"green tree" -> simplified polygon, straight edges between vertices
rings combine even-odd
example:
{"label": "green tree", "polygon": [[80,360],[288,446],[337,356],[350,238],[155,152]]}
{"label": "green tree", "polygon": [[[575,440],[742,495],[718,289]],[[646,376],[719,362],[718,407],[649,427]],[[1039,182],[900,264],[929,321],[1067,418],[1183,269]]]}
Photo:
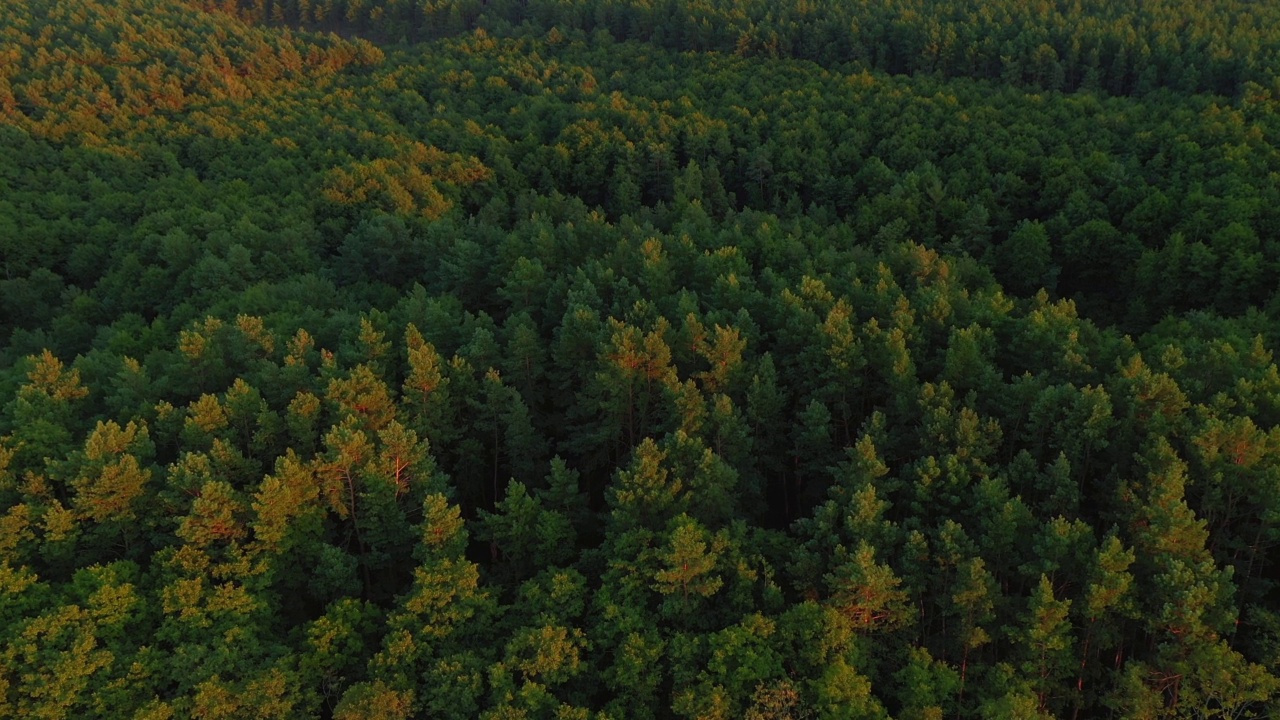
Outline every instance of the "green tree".
{"label": "green tree", "polygon": [[1025,614],[1016,633],[1023,658],[1020,668],[1024,676],[1031,678],[1036,694],[1038,713],[1045,713],[1054,702],[1053,693],[1071,672],[1074,650],[1071,624],[1069,620],[1071,600],[1056,600],[1053,586],[1046,575],[1041,575],[1039,584],[1033,591]]}
{"label": "green tree", "polygon": [[657,555],[660,568],[653,575],[653,588],[667,598],[664,602],[664,608],[677,617],[688,616],[698,604],[697,598],[708,598],[720,590],[724,583],[723,579],[716,571],[717,562],[723,549],[718,538],[713,537],[695,520],[683,514],[672,520],[667,541]]}
{"label": "green tree", "polygon": [[[1109,535],[1096,550],[1082,603],[1077,603],[1076,608],[1086,617],[1084,634],[1081,643],[1081,655],[1076,683],[1077,691],[1084,691],[1086,674],[1097,668],[1090,665],[1107,650],[1115,649],[1117,655],[1122,655],[1125,635],[1121,621],[1137,617],[1137,609],[1134,595],[1134,579],[1129,570],[1136,558],[1133,550],[1125,547],[1116,535]],[[1079,705],[1085,698],[1078,698],[1075,714],[1079,714]]]}
{"label": "green tree", "polygon": [[79,371],[74,368],[67,369],[58,358],[46,349],[41,355],[27,357],[26,382],[19,387],[16,397],[5,413],[11,419],[5,424],[12,428],[10,444],[16,454],[10,462],[14,472],[20,473],[29,470],[43,472],[46,459],[64,458],[72,449],[74,435],[78,429],[75,404],[89,395],[89,390],[81,384]]}
{"label": "green tree", "polygon": [[900,716],[906,720],[935,720],[943,717],[954,705],[954,697],[960,685],[959,674],[950,666],[933,658],[927,649],[914,647],[908,650],[907,661],[893,676],[903,709]]}
{"label": "green tree", "polygon": [[957,566],[955,589],[950,598],[950,611],[957,621],[956,629],[960,658],[960,674],[959,697],[963,702],[972,654],[991,642],[992,638],[986,627],[994,618],[995,601],[997,592],[994,581],[986,569],[982,558],[970,558]]}
{"label": "green tree", "polygon": [[996,270],[1002,284],[1017,295],[1029,296],[1042,289],[1052,292],[1057,278],[1057,269],[1053,266],[1052,247],[1048,233],[1041,223],[1030,220],[1023,220],[996,249]]}
{"label": "green tree", "polygon": [[[473,642],[473,618],[478,627],[485,627],[491,611],[491,602],[480,585],[478,567],[464,557],[468,540],[459,509],[440,494],[431,494],[424,499],[419,543],[413,552],[419,564],[414,568],[412,584],[388,616],[381,649],[370,662],[370,673],[375,681],[383,681],[390,687],[414,687],[422,672],[430,673],[442,663],[448,663]],[[433,698],[443,698],[458,690],[467,696],[467,678],[454,676],[450,681],[436,674],[439,683],[427,684],[412,706],[435,704]]]}
{"label": "green tree", "polygon": [[146,492],[152,473],[144,464],[153,451],[146,426],[130,422],[123,428],[115,422],[100,422],[86,439],[83,466],[71,484],[76,493],[72,506],[86,518],[98,523],[113,521],[126,526],[137,520],[137,504]]}
{"label": "green tree", "polygon": [[523,484],[514,480],[509,483],[504,498],[495,505],[494,512],[480,511],[480,527],[477,534],[478,539],[489,542],[496,553],[501,553],[504,562],[517,577],[527,577],[533,574],[537,569],[568,564],[573,558],[576,545],[576,533],[571,520],[565,514],[544,506],[541,492],[532,495]]}
{"label": "green tree", "polygon": [[837,547],[832,572],[826,576],[830,604],[846,617],[857,632],[868,633],[890,631],[912,623],[915,614],[907,593],[900,588],[901,581],[887,565],[876,562],[874,549],[863,540],[854,552],[850,552],[842,546]]}
{"label": "green tree", "polygon": [[406,329],[407,363],[408,370],[402,387],[401,402],[407,411],[410,425],[418,434],[440,448],[447,447],[456,438],[458,430],[455,424],[454,407],[449,386],[449,379],[445,363],[432,344],[426,341],[414,325],[410,323]]}

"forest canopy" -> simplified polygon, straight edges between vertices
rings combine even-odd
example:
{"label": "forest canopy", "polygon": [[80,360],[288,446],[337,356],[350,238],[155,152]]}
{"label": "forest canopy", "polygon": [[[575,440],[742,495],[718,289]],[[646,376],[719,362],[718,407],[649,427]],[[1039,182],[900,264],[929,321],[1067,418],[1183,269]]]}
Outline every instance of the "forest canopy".
{"label": "forest canopy", "polygon": [[0,716],[55,718],[1127,718],[1269,717],[1280,700],[1280,373],[1273,358],[1280,312],[1280,8],[1237,0],[1136,2],[472,0],[9,0],[0,18]]}

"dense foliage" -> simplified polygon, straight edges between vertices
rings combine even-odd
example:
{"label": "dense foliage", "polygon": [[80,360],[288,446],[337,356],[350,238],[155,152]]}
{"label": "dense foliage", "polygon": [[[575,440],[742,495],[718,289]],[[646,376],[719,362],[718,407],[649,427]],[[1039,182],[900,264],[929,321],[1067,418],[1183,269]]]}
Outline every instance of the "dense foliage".
{"label": "dense foliage", "polygon": [[161,2],[157,0],[11,0],[0,11],[0,717],[875,718],[1268,717],[1280,697],[1280,373],[1272,356],[1280,307],[1280,120],[1268,81],[1280,68],[1280,18],[1269,4],[937,2]]}

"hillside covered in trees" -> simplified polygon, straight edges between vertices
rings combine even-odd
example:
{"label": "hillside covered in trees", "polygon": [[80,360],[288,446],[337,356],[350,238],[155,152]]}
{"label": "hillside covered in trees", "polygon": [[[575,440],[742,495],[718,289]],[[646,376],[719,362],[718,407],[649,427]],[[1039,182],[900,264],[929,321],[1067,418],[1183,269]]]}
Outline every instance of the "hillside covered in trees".
{"label": "hillside covered in trees", "polygon": [[0,5],[0,718],[644,719],[1265,718],[1280,704],[1280,191],[1280,4],[1239,0],[1041,3],[1012,0],[10,0]]}

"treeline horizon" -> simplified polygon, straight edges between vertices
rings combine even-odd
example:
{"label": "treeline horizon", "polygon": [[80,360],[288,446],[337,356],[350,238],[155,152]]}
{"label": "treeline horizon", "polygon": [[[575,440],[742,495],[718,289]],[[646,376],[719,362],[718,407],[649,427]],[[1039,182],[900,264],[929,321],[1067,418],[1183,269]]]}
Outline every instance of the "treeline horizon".
{"label": "treeline horizon", "polygon": [[1274,55],[1280,12],[1268,4],[1237,0],[1217,0],[1192,7],[1178,0],[1068,3],[978,2],[974,0],[895,0],[891,2],[792,0],[780,3],[757,0],[441,0],[418,4],[401,0],[205,0],[206,9],[235,12],[250,22],[302,25],[326,30],[365,31],[390,42],[412,42],[456,36],[479,28],[504,35],[530,31],[605,32],[617,41],[636,40],[675,50],[808,60],[836,70],[855,65],[890,74],[933,74],[949,78],[966,77],[1052,91],[1091,90],[1117,95],[1143,95],[1162,88],[1188,93],[1212,93],[1234,98],[1275,92],[1280,65]]}

